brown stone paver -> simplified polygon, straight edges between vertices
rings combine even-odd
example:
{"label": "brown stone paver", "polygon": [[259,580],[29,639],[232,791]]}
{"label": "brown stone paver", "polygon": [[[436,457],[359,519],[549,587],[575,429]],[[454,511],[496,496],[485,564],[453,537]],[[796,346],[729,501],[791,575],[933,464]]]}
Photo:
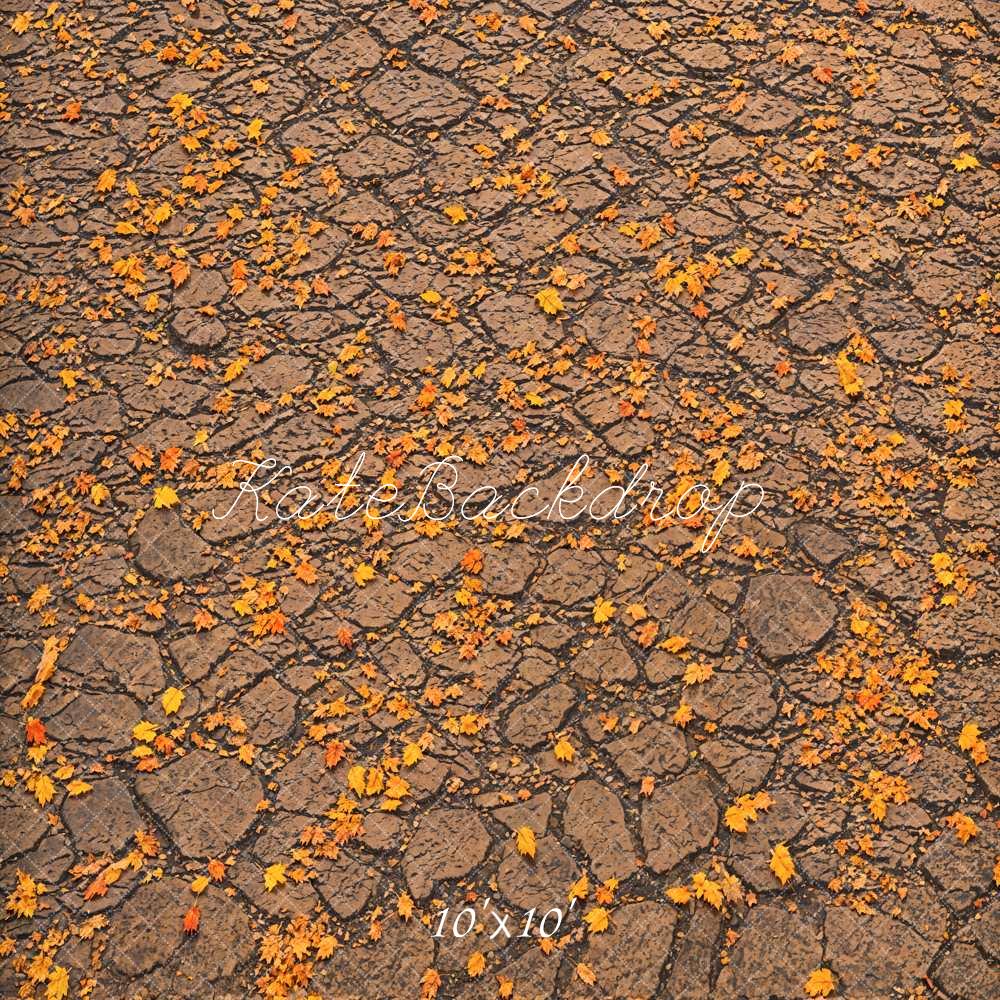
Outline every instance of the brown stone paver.
{"label": "brown stone paver", "polygon": [[[633,4],[601,0],[443,0],[124,3],[3,5],[0,387],[0,998],[43,1000],[492,1000],[496,998],[991,1000],[999,995],[1000,886],[997,526],[998,52],[995,2]],[[627,484],[645,463],[670,505],[700,482],[720,498],[758,482],[766,500],[701,551],[712,516],[498,520],[287,517],[312,491],[331,499],[363,451],[367,457],[344,510],[390,484],[415,497],[428,462],[460,457],[461,491],[534,487],[550,498],[583,452],[589,493]],[[238,484],[270,455],[277,475],[257,506]],[[564,919],[547,938],[540,920],[558,910]],[[475,922],[458,937],[452,923],[466,909]]]}

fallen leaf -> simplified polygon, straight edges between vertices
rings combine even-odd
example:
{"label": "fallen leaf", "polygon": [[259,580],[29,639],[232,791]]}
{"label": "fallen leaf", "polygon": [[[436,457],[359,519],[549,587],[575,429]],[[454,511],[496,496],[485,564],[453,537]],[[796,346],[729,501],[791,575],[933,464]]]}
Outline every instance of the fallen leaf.
{"label": "fallen leaf", "polygon": [[671,887],[666,890],[666,894],[669,899],[676,904],[683,905],[690,903],[692,896],[688,888],[684,886]]}
{"label": "fallen leaf", "polygon": [[516,832],[516,847],[519,853],[530,858],[534,858],[536,851],[536,840],[534,832],[530,827],[522,826]]}
{"label": "fallen leaf", "polygon": [[158,509],[165,508],[170,508],[176,505],[180,499],[172,487],[168,486],[163,486],[158,488],[154,492],[154,507]]}
{"label": "fallen leaf", "polygon": [[593,611],[593,620],[595,624],[602,624],[610,620],[616,614],[616,607],[609,601],[601,597],[597,597],[594,604]]}
{"label": "fallen leaf", "polygon": [[183,703],[185,696],[183,692],[177,688],[173,687],[169,687],[162,693],[161,702],[165,714],[170,715],[176,713]]}
{"label": "fallen leaf", "polygon": [[795,866],[787,847],[783,844],[778,844],[772,851],[769,867],[783,886],[795,875]]}
{"label": "fallen leaf", "polygon": [[827,996],[834,990],[835,984],[832,972],[829,968],[820,968],[812,971],[804,985],[805,991],[809,997]]}
{"label": "fallen leaf", "polygon": [[563,303],[556,289],[551,287],[546,287],[536,295],[536,302],[545,313],[550,315],[554,315],[565,309]]}
{"label": "fallen leaf", "polygon": [[278,863],[269,866],[264,873],[264,884],[267,891],[272,891],[278,886],[283,884],[287,881],[285,873],[286,869],[286,865]]}

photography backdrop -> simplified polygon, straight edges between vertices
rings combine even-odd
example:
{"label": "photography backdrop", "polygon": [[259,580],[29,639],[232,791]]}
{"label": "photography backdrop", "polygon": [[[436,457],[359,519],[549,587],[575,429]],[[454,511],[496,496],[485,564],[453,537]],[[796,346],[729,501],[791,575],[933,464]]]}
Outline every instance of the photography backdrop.
{"label": "photography backdrop", "polygon": [[[51,1000],[303,1000],[930,998],[986,1000],[1000,996],[997,813],[997,225],[998,5],[990,0],[630,3],[605,0],[170,2],[3,3],[0,444],[3,618],[0,753],[0,996]],[[713,507],[755,482],[765,499],[702,552],[712,513],[682,504],[679,517],[472,519],[414,508],[406,521],[357,507],[376,490],[419,492],[426,465],[453,457],[462,488],[551,496],[583,453],[589,492],[627,484],[643,462],[674,504],[685,492]],[[306,486],[352,510],[300,512]],[[341,488],[362,451],[361,479]]]}

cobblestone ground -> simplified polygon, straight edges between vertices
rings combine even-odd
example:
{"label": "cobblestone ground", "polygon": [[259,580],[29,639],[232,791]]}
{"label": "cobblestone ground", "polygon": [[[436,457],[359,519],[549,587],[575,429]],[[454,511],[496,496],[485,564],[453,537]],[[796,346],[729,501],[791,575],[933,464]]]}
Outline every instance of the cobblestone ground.
{"label": "cobblestone ground", "polygon": [[[4,531],[0,758],[0,997],[109,1000],[623,998],[703,999],[1000,997],[997,634],[997,152],[999,4],[990,0],[614,3],[608,0],[168,2],[73,1],[3,9],[0,510]],[[332,497],[363,449],[368,454],[344,508],[386,483],[417,491],[426,463],[458,455],[463,487],[532,485],[553,492],[579,453],[589,454],[588,490],[627,482],[644,461],[672,501],[697,482],[724,498],[752,480],[767,492],[754,516],[729,521],[712,551],[699,551],[710,518],[533,520],[337,519],[331,510],[277,520],[272,505],[295,483]],[[265,455],[293,469],[259,497],[235,487]]]}

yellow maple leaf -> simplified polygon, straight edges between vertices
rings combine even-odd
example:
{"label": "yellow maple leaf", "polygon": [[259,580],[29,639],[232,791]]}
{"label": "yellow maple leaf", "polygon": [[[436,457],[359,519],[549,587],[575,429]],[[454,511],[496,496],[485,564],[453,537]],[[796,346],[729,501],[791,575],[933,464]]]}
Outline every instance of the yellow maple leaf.
{"label": "yellow maple leaf", "polygon": [[748,248],[742,247],[734,251],[730,258],[734,264],[739,266],[748,262],[753,256],[753,252]]}
{"label": "yellow maple leaf", "polygon": [[31,788],[36,799],[41,806],[48,804],[54,798],[54,785],[51,779],[47,775],[39,774],[32,783]]}
{"label": "yellow maple leaf", "polygon": [[453,224],[457,224],[468,221],[467,215],[463,207],[456,204],[444,207],[444,213]]}
{"label": "yellow maple leaf", "polygon": [[609,925],[609,916],[608,911],[604,908],[599,906],[591,909],[583,918],[589,929],[593,933],[600,933],[606,930]]}
{"label": "yellow maple leaf", "polygon": [[141,742],[150,742],[156,737],[156,729],[149,721],[142,720],[133,727],[132,734],[134,739]]}
{"label": "yellow maple leaf", "polygon": [[165,714],[169,715],[177,712],[181,706],[184,700],[184,693],[176,687],[170,687],[163,692],[161,699],[161,703]]}
{"label": "yellow maple leaf", "polygon": [[208,887],[210,883],[210,878],[206,875],[201,875],[193,880],[190,886],[191,891],[195,894],[198,895],[204,892]]}
{"label": "yellow maple leaf", "polygon": [[272,891],[278,886],[286,882],[285,865],[278,863],[269,866],[264,873],[264,883],[267,891]]}
{"label": "yellow maple leaf", "polygon": [[193,101],[189,95],[183,92],[179,92],[172,96],[167,103],[173,117],[178,117],[185,111],[193,105]]}
{"label": "yellow maple leaf", "polygon": [[980,163],[977,158],[970,153],[967,152],[952,160],[953,167],[958,172],[963,172],[970,169],[974,169],[979,167]]}
{"label": "yellow maple leaf", "polygon": [[601,147],[605,147],[611,144],[611,138],[605,130],[601,129],[597,129],[590,134],[590,142],[595,145]]}
{"label": "yellow maple leaf", "polygon": [[724,821],[729,829],[741,833],[747,833],[747,822],[756,821],[758,817],[758,810],[766,810],[773,804],[773,800],[768,792],[762,791],[754,794],[739,796],[733,805],[727,808],[724,817]]}
{"label": "yellow maple leaf", "polygon": [[111,191],[115,186],[117,179],[117,171],[113,168],[107,168],[100,174],[96,183],[95,188],[98,193],[105,193]]}
{"label": "yellow maple leaf", "polygon": [[683,678],[685,685],[690,685],[707,681],[712,676],[713,670],[711,664],[704,662],[693,662],[686,668]]}
{"label": "yellow maple leaf", "polygon": [[673,723],[679,727],[683,728],[695,717],[691,706],[682,700],[678,708],[675,712],[672,718]]}
{"label": "yellow maple leaf", "polygon": [[784,844],[779,843],[772,851],[769,867],[783,886],[795,875],[795,868],[793,860],[787,848]]}
{"label": "yellow maple leaf", "polygon": [[689,903],[692,897],[688,888],[684,886],[669,887],[666,892],[667,897],[673,902],[678,905],[685,905]]}
{"label": "yellow maple leaf", "polygon": [[72,797],[76,797],[92,791],[93,786],[79,778],[69,782],[66,787],[68,794]]}
{"label": "yellow maple leaf", "polygon": [[399,896],[397,902],[397,912],[403,920],[407,920],[411,918],[413,912],[414,904],[412,897],[404,890]]}
{"label": "yellow maple leaf", "polygon": [[962,729],[958,739],[958,744],[960,748],[966,751],[972,750],[980,738],[981,732],[978,726],[974,723],[970,722],[965,724]]}
{"label": "yellow maple leaf", "polygon": [[423,758],[424,754],[420,746],[414,743],[410,743],[405,746],[403,752],[403,762],[405,766],[412,767]]}
{"label": "yellow maple leaf", "polygon": [[163,508],[169,508],[178,503],[179,497],[171,486],[163,486],[154,490],[154,507],[158,509]]}
{"label": "yellow maple leaf", "polygon": [[68,993],[69,983],[68,970],[62,966],[55,966],[48,973],[46,989],[46,1000],[64,1000]]}
{"label": "yellow maple leaf", "polygon": [[602,624],[608,621],[615,615],[616,607],[609,601],[599,596],[595,601],[593,609],[593,621],[597,624]]}
{"label": "yellow maple leaf", "polygon": [[575,753],[574,749],[567,739],[561,737],[556,744],[554,750],[554,755],[557,760],[568,762],[573,760]]}
{"label": "yellow maple leaf", "polygon": [[957,837],[963,844],[968,842],[972,838],[978,835],[979,830],[973,819],[966,814],[957,811],[945,818],[945,823],[953,828]]}
{"label": "yellow maple leaf", "polygon": [[263,119],[259,118],[254,118],[249,125],[247,131],[247,137],[252,140],[257,140],[260,138],[261,130],[265,123]]}
{"label": "yellow maple leaf", "polygon": [[846,353],[841,352],[836,359],[836,364],[842,386],[849,397],[856,395],[863,391],[864,385],[858,376],[856,367],[847,357]]}
{"label": "yellow maple leaf", "polygon": [[365,770],[363,766],[359,765],[352,766],[348,772],[347,779],[348,787],[360,797],[365,796]]}
{"label": "yellow maple leaf", "polygon": [[805,991],[809,997],[827,996],[834,990],[835,985],[832,971],[828,968],[820,968],[813,971],[809,976],[804,985]]}
{"label": "yellow maple leaf", "polygon": [[702,871],[692,876],[692,885],[696,897],[704,900],[715,909],[721,909],[724,898],[721,885],[707,877]]}
{"label": "yellow maple leaf", "polygon": [[550,315],[554,315],[563,310],[564,306],[556,288],[546,287],[536,294],[536,302],[545,313]]}
{"label": "yellow maple leaf", "polygon": [[590,967],[581,961],[575,968],[575,973],[579,979],[588,985],[594,985],[596,982],[596,975]]}
{"label": "yellow maple leaf", "polygon": [[516,832],[516,848],[519,853],[530,858],[534,858],[536,851],[536,839],[533,830],[527,826],[522,826]]}
{"label": "yellow maple leaf", "polygon": [[475,951],[469,958],[467,964],[467,972],[470,977],[475,978],[479,976],[484,972],[486,965],[485,958],[481,952]]}
{"label": "yellow maple leaf", "polygon": [[368,582],[375,578],[375,571],[371,566],[365,563],[360,563],[356,568],[353,575],[356,586],[363,587]]}
{"label": "yellow maple leaf", "polygon": [[190,266],[185,260],[175,260],[170,267],[169,272],[174,288],[180,287],[190,276],[191,272]]}
{"label": "yellow maple leaf", "polygon": [[585,872],[571,887],[567,897],[569,900],[586,898],[589,891],[589,879]]}

